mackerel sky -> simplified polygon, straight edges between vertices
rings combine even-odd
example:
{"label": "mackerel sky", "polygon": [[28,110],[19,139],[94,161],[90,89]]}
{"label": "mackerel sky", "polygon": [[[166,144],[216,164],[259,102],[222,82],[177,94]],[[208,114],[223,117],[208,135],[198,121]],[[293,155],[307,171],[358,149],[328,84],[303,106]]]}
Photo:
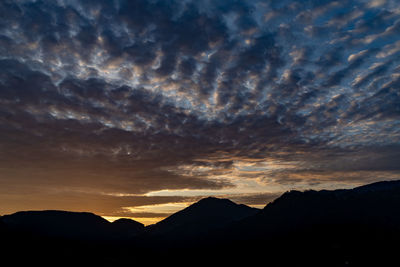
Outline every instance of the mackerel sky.
{"label": "mackerel sky", "polygon": [[229,198],[236,202],[261,207],[287,190],[348,188],[375,181],[400,179],[400,6],[397,0],[285,0],[243,1],[180,0],[174,1],[140,0],[106,0],[102,1],[76,0],[33,1],[29,0],[2,0],[0,4],[0,204],[0,215],[22,210],[57,209],[94,212],[107,218],[130,217],[146,223],[151,223],[203,197],[211,195]]}

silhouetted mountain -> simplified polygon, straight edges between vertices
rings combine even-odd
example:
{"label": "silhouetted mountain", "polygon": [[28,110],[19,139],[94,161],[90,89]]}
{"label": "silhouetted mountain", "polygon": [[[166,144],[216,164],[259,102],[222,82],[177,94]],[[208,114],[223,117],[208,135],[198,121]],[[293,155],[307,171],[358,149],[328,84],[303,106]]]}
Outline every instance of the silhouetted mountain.
{"label": "silhouetted mountain", "polygon": [[302,192],[293,190],[285,193],[267,206],[257,214],[225,227],[224,231],[216,233],[203,243],[206,244],[214,244],[212,249],[217,249],[221,247],[233,254],[252,255],[260,255],[267,254],[269,263],[273,266],[305,266],[372,266],[387,266],[394,261],[400,263],[395,256],[399,248],[400,235],[400,181],[391,181],[371,184],[349,190],[317,191],[310,190]]}
{"label": "silhouetted mountain", "polygon": [[261,232],[268,236],[280,232],[293,232],[305,227],[311,228],[315,225],[340,224],[354,224],[361,225],[378,226],[382,225],[394,227],[400,227],[400,185],[400,181],[391,181],[389,182],[380,182],[347,190],[335,190],[331,191],[325,190],[318,191],[310,190],[302,192],[293,190],[285,193],[274,201],[266,206],[261,212],[250,218],[241,222],[245,228],[251,229],[254,235],[260,236]]}
{"label": "silhouetted mountain", "polygon": [[393,192],[391,193],[396,192],[399,190],[400,186],[400,180],[397,180],[393,181],[385,181],[377,182],[361,186],[355,188],[350,191],[359,192],[380,192],[382,191]]}
{"label": "silhouetted mountain", "polygon": [[239,205],[227,199],[220,199],[212,197],[208,197],[199,201],[184,209],[174,214],[152,226],[148,227],[148,231],[153,235],[159,235],[168,236],[173,239],[188,238],[208,233],[211,230],[224,227],[228,224],[256,214],[260,210],[243,205]]}
{"label": "silhouetted mountain", "polygon": [[91,213],[83,212],[74,212],[51,210],[46,211],[25,211],[3,216],[2,221],[10,230],[45,236],[81,240],[98,240],[123,239],[131,237],[138,234],[144,230],[143,224],[130,220],[124,220],[115,223],[111,223],[101,217]]}
{"label": "silhouetted mountain", "polygon": [[6,230],[6,226],[4,222],[2,221],[2,217],[4,216],[0,216],[0,236],[2,233],[3,235]]}
{"label": "silhouetted mountain", "polygon": [[[98,216],[88,213],[74,213],[58,211],[28,212],[20,212],[0,217],[0,232],[3,244],[7,244],[8,251],[5,255],[17,254],[12,259],[17,259],[19,254],[29,255],[27,262],[31,263],[31,258],[44,253],[51,256],[52,260],[61,258],[70,260],[72,264],[85,262],[89,265],[93,265],[93,260],[115,266],[144,260],[150,263],[173,261],[193,262],[207,264],[211,262],[226,265],[234,263],[249,266],[262,263],[271,266],[400,266],[398,255],[400,235],[400,181],[390,181],[371,184],[348,190],[297,191],[293,190],[286,193],[260,210],[236,204],[226,199],[206,198],[172,215],[159,223],[145,228],[142,224],[126,219],[121,219],[110,223]],[[36,233],[33,236],[26,233]],[[84,236],[85,242],[80,242]]]}
{"label": "silhouetted mountain", "polygon": [[118,236],[123,237],[132,237],[136,236],[144,231],[145,227],[143,224],[133,220],[125,218],[121,218],[113,222],[112,223],[111,225],[114,233],[118,234]]}

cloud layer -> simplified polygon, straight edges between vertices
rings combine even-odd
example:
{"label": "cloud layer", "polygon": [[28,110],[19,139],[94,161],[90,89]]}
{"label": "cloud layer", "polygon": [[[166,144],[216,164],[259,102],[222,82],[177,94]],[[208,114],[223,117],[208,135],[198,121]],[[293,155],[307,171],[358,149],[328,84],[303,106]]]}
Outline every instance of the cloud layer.
{"label": "cloud layer", "polygon": [[[142,206],[162,203],[192,201],[200,195],[216,194],[236,196],[243,203],[261,205],[277,193],[292,188],[306,188],[347,187],[372,181],[400,178],[400,9],[394,0],[297,1],[293,0],[265,1],[160,1],[154,0],[142,1],[48,1],[6,1],[0,2],[0,200],[4,203],[14,203],[10,209],[44,208],[56,191],[61,197],[59,207],[86,208],[111,216],[119,214],[123,207]],[[103,213],[89,200],[93,197],[103,200]],[[25,201],[30,194],[37,202]],[[80,204],[73,204],[74,199],[80,199]]]}

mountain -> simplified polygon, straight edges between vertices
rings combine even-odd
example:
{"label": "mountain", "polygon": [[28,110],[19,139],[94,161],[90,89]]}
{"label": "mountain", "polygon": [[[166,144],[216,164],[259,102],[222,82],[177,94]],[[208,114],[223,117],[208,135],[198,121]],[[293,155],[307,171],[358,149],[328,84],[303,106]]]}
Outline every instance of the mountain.
{"label": "mountain", "polygon": [[400,227],[400,185],[400,181],[384,181],[362,186],[347,190],[324,190],[318,191],[310,190],[302,192],[293,190],[285,193],[274,201],[266,206],[261,212],[250,218],[242,222],[243,227],[250,229],[258,236],[262,233],[269,235],[284,231],[285,232],[296,231],[306,227],[310,228],[316,225],[339,225],[350,224],[362,226],[377,227],[383,226],[388,227]]}
{"label": "mountain", "polygon": [[400,261],[397,256],[400,249],[400,180],[375,183],[346,190],[308,190],[303,192],[294,190],[287,192],[260,210],[236,204],[226,199],[206,198],[170,216],[157,224],[146,227],[139,223],[128,219],[121,219],[111,223],[98,216],[88,213],[75,213],[60,211],[40,211],[20,212],[0,217],[0,228],[1,242],[7,249],[0,252],[2,257],[11,255],[12,260],[18,259],[30,264],[35,257],[39,263],[47,256],[51,262],[61,259],[70,261],[70,265],[83,262],[87,265],[102,264],[106,263],[113,266],[128,265],[142,261],[163,264],[168,261],[176,263],[216,264],[227,265],[232,264],[250,266],[262,263],[271,266],[400,266]]}
{"label": "mountain", "polygon": [[400,237],[400,181],[389,181],[376,183],[347,190],[323,190],[319,191],[309,190],[302,192],[294,190],[285,193],[256,214],[229,225],[222,231],[211,236],[203,244],[214,244],[208,251],[212,251],[221,248],[231,254],[248,256],[255,255],[266,255],[271,266],[396,266],[400,264],[400,260],[395,256],[400,246],[398,241]]}
{"label": "mountain", "polygon": [[136,236],[142,233],[144,233],[143,232],[145,228],[143,224],[133,220],[125,218],[122,218],[112,222],[111,226],[114,233],[121,237],[123,236],[127,237],[127,238]]}
{"label": "mountain", "polygon": [[212,197],[208,197],[201,200],[161,221],[154,225],[148,227],[148,232],[153,236],[167,236],[174,239],[185,239],[206,234],[215,229],[222,228],[230,223],[240,220],[253,215],[260,211],[258,209],[249,207],[245,205],[239,205],[227,199],[220,199]]}
{"label": "mountain", "polygon": [[101,217],[91,213],[85,212],[73,212],[53,210],[45,211],[23,211],[8,215],[4,215],[1,219],[2,223],[7,226],[10,230],[17,232],[23,232],[39,236],[43,236],[61,238],[81,240],[98,240],[125,239],[141,233],[144,229],[144,225],[132,220],[125,219],[118,222],[111,223]]}
{"label": "mountain", "polygon": [[351,190],[351,191],[358,192],[386,192],[394,192],[394,193],[398,191],[400,187],[400,180],[395,180],[393,181],[385,181],[377,182],[357,187]]}

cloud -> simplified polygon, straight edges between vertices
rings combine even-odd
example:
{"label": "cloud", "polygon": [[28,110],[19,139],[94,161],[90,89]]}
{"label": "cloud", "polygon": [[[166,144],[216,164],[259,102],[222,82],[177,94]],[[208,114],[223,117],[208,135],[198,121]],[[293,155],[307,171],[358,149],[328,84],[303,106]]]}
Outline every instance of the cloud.
{"label": "cloud", "polygon": [[[400,142],[399,123],[399,13],[394,1],[270,1],[123,1],[40,1],[21,0],[0,2],[0,166],[3,170],[0,181],[4,188],[15,188],[10,195],[2,194],[6,203],[34,188],[44,193],[54,187],[88,190],[99,192],[143,195],[164,190],[201,190],[233,196],[247,203],[253,202],[237,196],[241,194],[268,194],[276,194],[295,186],[322,187],[352,186],[361,182],[399,178],[398,157],[394,149]],[[119,201],[106,215],[116,214],[114,208],[123,207]],[[135,199],[125,207],[139,203]]]}

